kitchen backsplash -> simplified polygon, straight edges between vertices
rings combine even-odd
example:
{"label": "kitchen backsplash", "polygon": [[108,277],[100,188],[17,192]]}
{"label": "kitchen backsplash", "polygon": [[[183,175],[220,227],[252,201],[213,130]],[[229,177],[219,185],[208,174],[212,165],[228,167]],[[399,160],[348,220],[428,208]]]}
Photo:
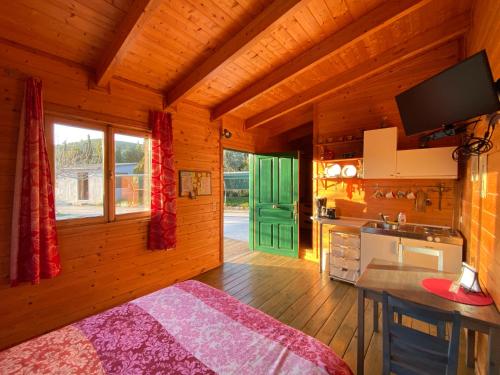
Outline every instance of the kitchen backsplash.
{"label": "kitchen backsplash", "polygon": [[[406,212],[407,222],[423,224],[456,227],[455,216],[457,204],[457,185],[455,180],[406,180],[401,179],[385,180],[365,180],[359,179],[351,180],[345,179],[341,181],[328,181],[327,187],[322,180],[317,182],[318,196],[323,196],[328,198],[327,207],[336,207],[338,216],[355,217],[371,219],[379,219],[380,212],[390,216],[390,220],[395,220],[399,212]],[[416,199],[409,199],[420,191],[424,192],[428,202],[423,211],[416,210]],[[440,199],[439,189],[442,190]],[[393,195],[395,198],[387,198]]]}

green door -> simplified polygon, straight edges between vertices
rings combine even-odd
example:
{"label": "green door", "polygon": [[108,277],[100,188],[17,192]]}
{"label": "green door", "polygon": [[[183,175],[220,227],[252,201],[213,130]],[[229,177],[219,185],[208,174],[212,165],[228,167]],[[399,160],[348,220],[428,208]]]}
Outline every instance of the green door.
{"label": "green door", "polygon": [[298,199],[299,195],[298,188],[299,177],[298,172],[298,156],[281,155],[253,155],[250,159],[250,230],[249,243],[253,249],[286,256],[298,257],[299,240],[298,233]]}

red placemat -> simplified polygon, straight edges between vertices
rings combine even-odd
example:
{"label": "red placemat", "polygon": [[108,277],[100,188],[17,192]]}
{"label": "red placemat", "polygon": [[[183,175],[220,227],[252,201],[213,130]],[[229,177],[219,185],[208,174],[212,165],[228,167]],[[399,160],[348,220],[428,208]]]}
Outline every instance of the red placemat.
{"label": "red placemat", "polygon": [[467,293],[461,286],[457,293],[453,293],[449,291],[449,289],[453,281],[448,279],[432,278],[427,278],[422,281],[422,286],[428,291],[443,298],[468,305],[483,306],[489,305],[493,303],[493,299],[489,295],[485,295],[481,293]]}

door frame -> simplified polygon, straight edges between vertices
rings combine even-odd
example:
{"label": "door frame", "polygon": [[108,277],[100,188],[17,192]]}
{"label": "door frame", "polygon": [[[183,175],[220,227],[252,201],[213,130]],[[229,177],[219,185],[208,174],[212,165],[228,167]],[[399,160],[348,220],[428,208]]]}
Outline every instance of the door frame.
{"label": "door frame", "polygon": [[[220,146],[220,161],[221,159],[220,168],[220,211],[220,234],[219,261],[221,265],[224,264],[224,211],[225,213],[224,204],[224,150],[248,154],[249,156],[249,186],[250,186],[252,175],[250,172],[253,159],[254,151],[238,149],[230,147],[224,147],[221,141]],[[250,245],[250,238],[253,242],[253,234],[250,230],[251,223],[250,218],[250,188],[249,190],[249,240],[248,242],[250,251],[254,251],[253,245],[254,244]],[[252,228],[253,231],[253,225]]]}
{"label": "door frame", "polygon": [[274,156],[297,157],[298,166],[297,167],[298,172],[297,191],[298,196],[297,207],[297,224],[298,258],[300,258],[300,192],[301,188],[300,179],[300,151],[268,153],[249,153],[249,176],[249,205],[252,204],[251,210],[249,207],[249,248],[251,251],[255,251],[255,217],[254,194],[255,184],[254,178],[255,156],[259,155],[266,156]]}

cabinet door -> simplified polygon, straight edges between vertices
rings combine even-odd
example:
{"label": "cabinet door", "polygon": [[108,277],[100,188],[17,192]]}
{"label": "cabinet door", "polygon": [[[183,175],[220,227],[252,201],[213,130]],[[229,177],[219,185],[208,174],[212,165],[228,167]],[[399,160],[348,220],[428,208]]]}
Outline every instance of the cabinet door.
{"label": "cabinet door", "polygon": [[394,178],[396,171],[396,165],[397,159],[396,155],[397,145],[397,127],[388,128],[366,131],[364,133],[363,157],[364,171],[364,179],[373,179]]}
{"label": "cabinet door", "polygon": [[457,162],[453,160],[452,155],[455,147],[439,147],[441,148],[418,149],[397,151],[397,177],[404,178],[446,178],[453,179],[457,178]]}
{"label": "cabinet door", "polygon": [[434,270],[438,270],[439,257],[426,252],[426,250],[436,250],[441,254],[444,272],[459,273],[461,269],[462,259],[462,246],[413,239],[401,238],[401,256],[403,264],[427,268]]}
{"label": "cabinet door", "polygon": [[367,233],[361,233],[361,271],[362,273],[373,258],[375,258],[387,261],[398,262],[398,246],[400,238],[399,237],[389,236]]}

